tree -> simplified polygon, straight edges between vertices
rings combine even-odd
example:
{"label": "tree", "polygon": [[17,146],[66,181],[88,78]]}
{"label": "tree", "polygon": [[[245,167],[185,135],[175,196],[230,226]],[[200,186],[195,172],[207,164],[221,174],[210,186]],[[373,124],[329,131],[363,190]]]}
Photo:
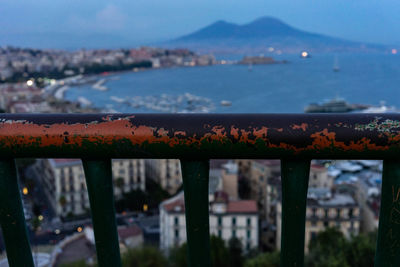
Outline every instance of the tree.
{"label": "tree", "polygon": [[163,267],[168,265],[167,261],[163,254],[156,248],[152,247],[145,247],[141,248],[135,249],[129,251],[123,255],[122,260],[124,267]]}
{"label": "tree", "polygon": [[229,252],[229,266],[232,267],[241,267],[243,266],[242,247],[241,241],[238,238],[234,237],[230,239],[228,244]]}
{"label": "tree", "polygon": [[347,261],[351,267],[374,267],[374,259],[377,237],[377,232],[373,232],[366,234],[360,234],[352,238],[346,251],[346,255]]}
{"label": "tree", "polygon": [[64,207],[67,203],[67,201],[64,195],[61,195],[59,198],[59,202],[62,207]]}
{"label": "tree", "polygon": [[251,193],[250,180],[243,176],[239,178],[238,183],[238,191],[240,199],[249,199]]}
{"label": "tree", "polygon": [[[229,252],[225,245],[225,241],[220,238],[213,235],[210,238],[210,253],[212,266],[217,267],[229,267]],[[175,248],[171,250],[169,259],[172,267],[184,267],[188,266],[188,262],[187,257],[188,256],[187,245],[185,242],[182,246]]]}
{"label": "tree", "polygon": [[173,267],[186,267],[188,266],[187,257],[187,252],[188,254],[187,247],[187,243],[185,243],[181,245],[183,246],[177,247],[175,247],[170,250],[169,257],[170,266]]}
{"label": "tree", "polygon": [[262,253],[253,258],[246,260],[245,264],[243,265],[246,267],[279,267],[280,265],[280,253],[278,252],[273,252],[271,253]]}
{"label": "tree", "polygon": [[212,266],[216,266],[227,267],[229,266],[229,252],[225,245],[225,242],[219,237],[212,235],[210,239],[210,243],[211,257]]}
{"label": "tree", "polygon": [[61,267],[88,267],[88,266],[84,260],[79,260],[81,261],[78,261],[70,263],[62,264]]}
{"label": "tree", "polygon": [[348,247],[348,242],[341,232],[335,228],[328,228],[324,231],[319,233],[315,239],[310,241],[309,249],[309,253],[306,258],[306,265],[310,267],[351,267],[348,263],[346,258],[345,253]]}

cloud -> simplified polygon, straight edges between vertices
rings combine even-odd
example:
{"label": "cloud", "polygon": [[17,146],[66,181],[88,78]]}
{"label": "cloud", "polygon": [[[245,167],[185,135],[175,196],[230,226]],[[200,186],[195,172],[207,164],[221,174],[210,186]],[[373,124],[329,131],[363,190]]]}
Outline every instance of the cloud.
{"label": "cloud", "polygon": [[67,23],[69,27],[75,29],[91,31],[96,32],[101,32],[108,31],[110,32],[115,31],[119,31],[124,29],[127,23],[127,17],[125,13],[119,8],[113,4],[109,4],[102,9],[95,13],[94,16],[89,17],[87,16],[84,17],[79,15],[74,14],[70,16]]}

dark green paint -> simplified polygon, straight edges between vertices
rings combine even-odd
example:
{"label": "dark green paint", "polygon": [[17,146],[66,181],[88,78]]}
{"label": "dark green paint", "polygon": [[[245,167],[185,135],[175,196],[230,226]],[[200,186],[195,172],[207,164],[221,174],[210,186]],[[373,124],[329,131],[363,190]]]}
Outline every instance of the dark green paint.
{"label": "dark green paint", "polygon": [[27,232],[18,182],[15,163],[14,160],[0,160],[0,221],[7,254],[10,267],[18,267],[22,266],[27,267],[34,266],[29,242]]}
{"label": "dark green paint", "polygon": [[209,161],[195,161],[181,160],[181,163],[185,201],[186,226],[189,262],[189,267],[202,267],[211,265],[210,256],[210,245],[209,222],[209,204],[208,197],[209,175]]}
{"label": "dark green paint", "polygon": [[281,246],[281,267],[299,267],[304,266],[304,253],[306,205],[310,166],[310,160],[281,160],[282,192],[282,223]]}
{"label": "dark green paint", "polygon": [[98,262],[99,267],[121,266],[121,261],[115,213],[113,190],[113,186],[111,160],[82,160],[85,173],[86,180],[89,197],[96,247]]}
{"label": "dark green paint", "polygon": [[375,267],[395,267],[400,266],[400,160],[385,160],[383,164],[383,171],[381,195],[381,202],[379,220],[379,227],[376,253],[375,258]]}

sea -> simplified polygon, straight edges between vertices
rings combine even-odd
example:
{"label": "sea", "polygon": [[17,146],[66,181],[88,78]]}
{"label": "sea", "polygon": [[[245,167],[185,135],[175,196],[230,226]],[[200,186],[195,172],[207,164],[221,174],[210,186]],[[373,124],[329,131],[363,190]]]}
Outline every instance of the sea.
{"label": "sea", "polygon": [[[75,101],[84,98],[90,101],[94,106],[115,112],[143,113],[156,112],[202,112],[225,113],[302,113],[307,105],[311,103],[320,103],[335,98],[341,98],[350,103],[394,106],[400,108],[400,55],[382,54],[316,54],[304,59],[296,55],[281,55],[274,58],[278,60],[288,60],[287,64],[255,65],[251,66],[232,64],[197,67],[180,67],[148,70],[144,71],[119,73],[106,76],[98,76],[107,80],[104,84],[109,90],[103,91],[96,90],[90,85],[86,85],[69,88],[65,93],[64,98]],[[337,72],[333,71],[334,64],[341,69]]]}

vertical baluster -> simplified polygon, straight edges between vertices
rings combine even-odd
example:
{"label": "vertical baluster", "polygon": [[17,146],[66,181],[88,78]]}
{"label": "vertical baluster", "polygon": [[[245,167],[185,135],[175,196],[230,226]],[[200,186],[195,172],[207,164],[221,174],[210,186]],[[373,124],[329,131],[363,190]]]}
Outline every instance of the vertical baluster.
{"label": "vertical baluster", "polygon": [[15,162],[14,160],[0,160],[0,221],[9,264],[11,267],[16,266],[34,266],[29,242],[27,232],[18,182],[17,177]]}
{"label": "vertical baluster", "polygon": [[118,237],[115,213],[113,187],[111,160],[107,159],[108,160],[83,160],[84,169],[89,197],[95,240],[98,263],[99,267],[117,266],[121,266],[121,262]]}
{"label": "vertical baluster", "polygon": [[281,262],[281,267],[295,266],[297,267],[304,266],[304,254],[305,232],[305,223],[306,207],[308,184],[309,179],[310,161],[308,160],[281,160],[282,198],[282,217]]}
{"label": "vertical baluster", "polygon": [[209,174],[209,161],[195,161],[181,160],[181,164],[184,190],[185,202],[186,226],[189,261],[189,266],[191,267],[210,266],[210,246],[209,223],[209,207],[208,196]]}
{"label": "vertical baluster", "polygon": [[384,160],[383,165],[383,171],[381,195],[381,202],[379,220],[379,227],[377,245],[375,260],[375,267],[383,267],[400,266],[400,160]]}

